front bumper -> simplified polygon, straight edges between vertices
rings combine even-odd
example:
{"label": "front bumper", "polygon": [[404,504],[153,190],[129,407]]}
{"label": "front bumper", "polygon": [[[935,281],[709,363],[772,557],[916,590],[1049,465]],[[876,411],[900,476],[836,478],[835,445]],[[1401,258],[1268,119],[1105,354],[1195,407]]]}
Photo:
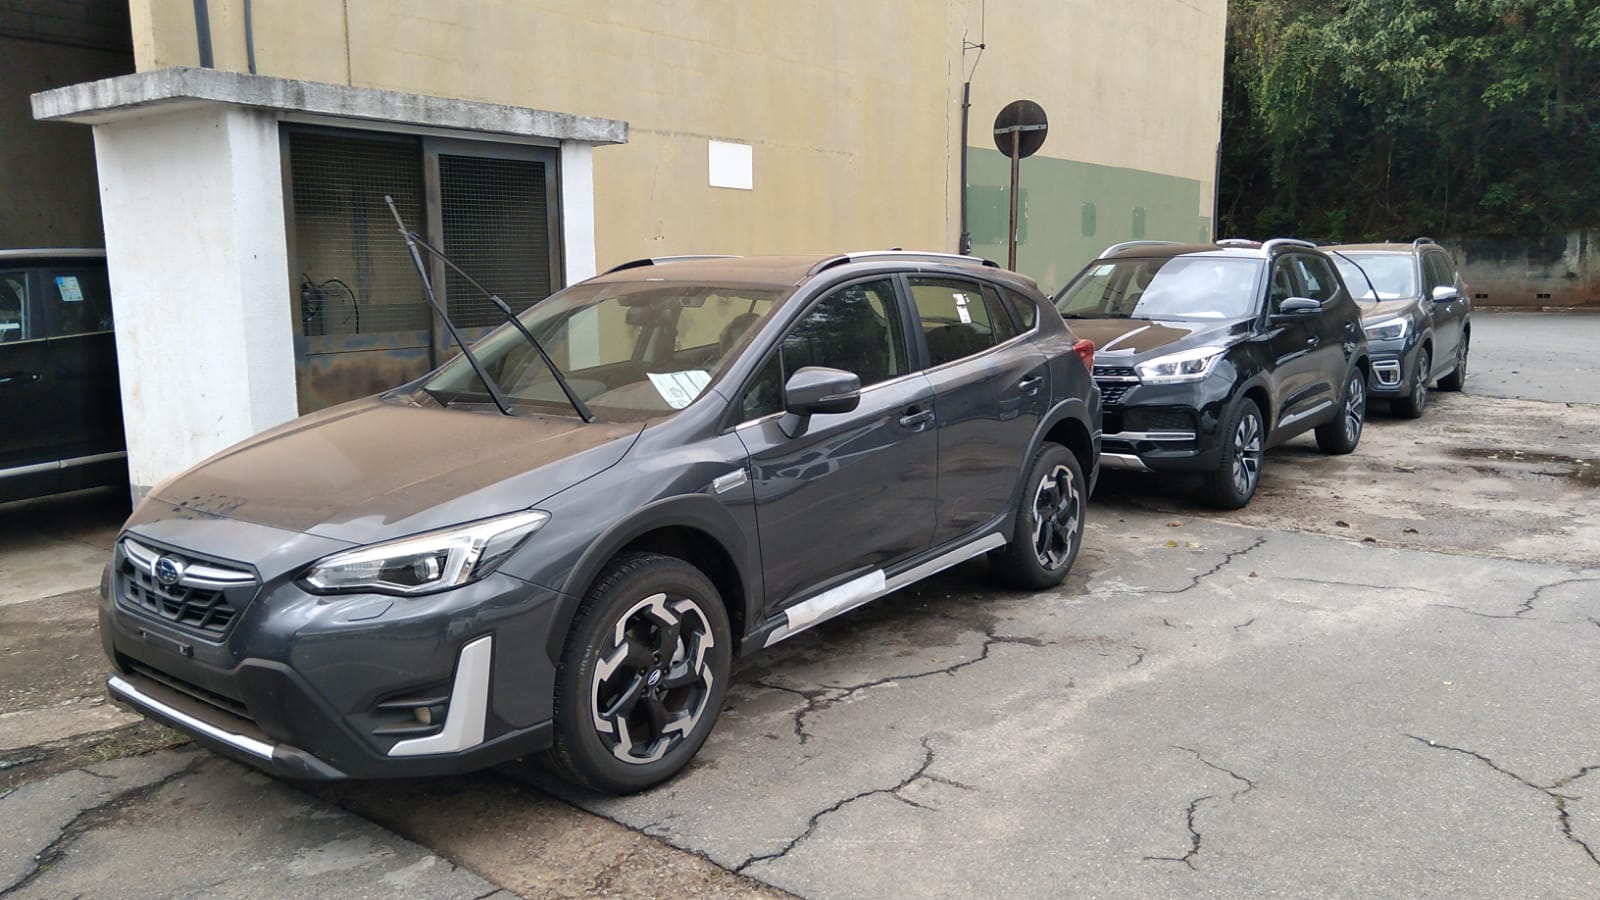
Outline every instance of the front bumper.
{"label": "front bumper", "polygon": [[1403,340],[1369,343],[1371,366],[1368,388],[1370,396],[1384,398],[1404,397],[1410,392],[1415,376],[1415,353],[1404,346]]}
{"label": "front bumper", "polygon": [[[206,606],[182,583],[167,593],[152,593],[153,583],[118,542],[99,611],[103,644],[114,670],[107,683],[112,698],[224,754],[286,777],[318,780],[446,775],[477,769],[549,747],[555,666],[544,650],[557,593],[499,573],[454,590],[410,599],[371,594],[317,596],[299,589],[291,573],[262,579],[251,567],[137,535],[136,541],[163,554],[184,557],[191,570],[253,572],[259,583],[234,588]],[[229,608],[227,623],[216,626],[217,608]]]}
{"label": "front bumper", "polygon": [[1146,385],[1124,382],[1114,394],[1120,402],[1105,406],[1102,415],[1101,465],[1103,469],[1141,472],[1194,471],[1210,469],[1218,464],[1220,449],[1218,434],[1219,420],[1227,401],[1201,390],[1202,385]]}

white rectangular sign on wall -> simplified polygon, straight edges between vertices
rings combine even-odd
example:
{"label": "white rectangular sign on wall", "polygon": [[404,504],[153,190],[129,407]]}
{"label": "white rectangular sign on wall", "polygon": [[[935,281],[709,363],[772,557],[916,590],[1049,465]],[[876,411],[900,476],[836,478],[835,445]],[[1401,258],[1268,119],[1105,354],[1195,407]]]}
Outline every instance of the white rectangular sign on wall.
{"label": "white rectangular sign on wall", "polygon": [[708,147],[709,169],[709,186],[747,190],[753,190],[753,149],[752,145],[710,140]]}

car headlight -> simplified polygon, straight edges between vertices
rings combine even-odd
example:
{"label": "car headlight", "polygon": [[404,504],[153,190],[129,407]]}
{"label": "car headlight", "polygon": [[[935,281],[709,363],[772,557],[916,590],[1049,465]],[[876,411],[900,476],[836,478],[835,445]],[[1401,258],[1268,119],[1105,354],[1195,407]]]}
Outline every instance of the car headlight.
{"label": "car headlight", "polygon": [[1407,334],[1409,327],[1408,320],[1400,318],[1387,320],[1365,325],[1364,330],[1369,341],[1389,341],[1402,339]]}
{"label": "car headlight", "polygon": [[1142,382],[1148,384],[1163,384],[1193,382],[1204,380],[1227,351],[1225,347],[1203,346],[1160,357],[1138,364],[1134,368]]}
{"label": "car headlight", "polygon": [[404,595],[418,595],[452,588],[478,580],[493,572],[522,541],[550,520],[549,513],[529,510],[333,554],[315,563],[301,579],[309,589],[317,593],[374,592]]}

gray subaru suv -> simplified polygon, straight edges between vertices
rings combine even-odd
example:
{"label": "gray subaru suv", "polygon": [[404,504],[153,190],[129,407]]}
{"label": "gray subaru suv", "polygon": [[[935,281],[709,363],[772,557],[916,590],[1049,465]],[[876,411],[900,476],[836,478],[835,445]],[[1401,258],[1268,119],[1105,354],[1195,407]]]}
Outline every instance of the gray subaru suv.
{"label": "gray subaru suv", "polygon": [[301,418],[222,452],[155,488],[128,520],[108,569],[100,617],[113,697],[219,751],[285,776],[322,780],[458,773],[537,753],[574,783],[608,792],[639,791],[674,775],[702,745],[717,718],[734,657],[768,647],[885,594],[980,555],[1004,584],[1035,590],[1059,584],[1078,554],[1100,444],[1098,394],[1089,375],[1093,345],[1076,338],[1030,280],[966,257],[874,252],[850,256],[642,260],[556,293],[431,374],[398,389]]}

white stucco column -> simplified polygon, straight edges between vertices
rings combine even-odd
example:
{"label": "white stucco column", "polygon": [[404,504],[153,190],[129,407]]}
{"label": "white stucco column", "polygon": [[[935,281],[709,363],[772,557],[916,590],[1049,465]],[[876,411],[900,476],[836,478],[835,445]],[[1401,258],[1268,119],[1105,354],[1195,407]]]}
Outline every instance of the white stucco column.
{"label": "white stucco column", "polygon": [[154,109],[146,114],[95,125],[94,134],[115,319],[131,485],[136,500],[160,480],[228,446],[297,415],[285,224],[277,120],[270,112],[218,103],[195,107]]}
{"label": "white stucco column", "polygon": [[565,284],[570,285],[594,276],[597,272],[595,233],[593,144],[568,140],[560,144],[561,210],[563,229]]}

